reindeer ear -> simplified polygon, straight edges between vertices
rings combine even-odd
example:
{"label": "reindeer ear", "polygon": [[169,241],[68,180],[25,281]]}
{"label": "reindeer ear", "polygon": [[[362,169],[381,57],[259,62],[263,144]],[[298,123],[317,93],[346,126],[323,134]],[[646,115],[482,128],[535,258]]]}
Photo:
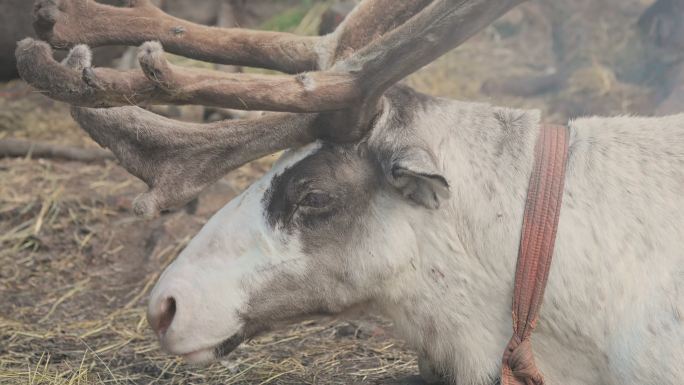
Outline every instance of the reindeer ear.
{"label": "reindeer ear", "polygon": [[445,177],[441,175],[436,165],[433,154],[429,151],[419,147],[407,147],[394,152],[390,159],[384,163],[383,167],[389,183],[393,186],[406,198],[415,203],[430,209],[435,209],[439,208],[441,201],[450,197],[449,185]]}

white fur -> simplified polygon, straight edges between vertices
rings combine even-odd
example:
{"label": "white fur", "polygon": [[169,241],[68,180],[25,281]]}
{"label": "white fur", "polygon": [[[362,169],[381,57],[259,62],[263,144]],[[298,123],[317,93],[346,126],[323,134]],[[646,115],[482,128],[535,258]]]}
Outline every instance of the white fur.
{"label": "white fur", "polygon": [[[684,244],[684,114],[662,118],[584,118],[571,123],[572,141],[555,253],[538,328],[533,337],[537,360],[549,384],[648,384],[671,385],[684,383]],[[377,243],[403,263],[413,266],[388,283],[381,303],[406,339],[439,370],[444,371],[454,384],[488,384],[499,369],[503,350],[512,333],[510,309],[524,198],[526,192],[539,116],[537,112],[494,109],[508,125],[494,122],[491,106],[453,102],[450,107],[431,110],[415,121],[422,122],[415,132],[437,152],[454,194],[446,211],[385,210],[377,222],[387,240]],[[496,154],[503,136],[513,135],[511,153]]]}

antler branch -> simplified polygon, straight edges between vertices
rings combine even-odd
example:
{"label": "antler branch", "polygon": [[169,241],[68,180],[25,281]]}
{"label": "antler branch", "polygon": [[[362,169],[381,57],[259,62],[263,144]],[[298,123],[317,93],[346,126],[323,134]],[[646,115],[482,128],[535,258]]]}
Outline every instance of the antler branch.
{"label": "antler branch", "polygon": [[[28,40],[21,42],[17,50],[18,68],[23,78],[38,88],[46,91],[51,97],[77,105],[98,107],[137,104],[194,104],[241,109],[300,112],[332,111],[351,107],[365,96],[376,101],[388,87],[449,50],[523,0],[475,0],[467,2],[452,0],[437,0],[406,22],[389,33],[376,39],[347,58],[337,61],[331,70],[307,73],[294,76],[269,76],[221,73],[216,71],[189,69],[170,65],[164,57],[159,43],[144,43],[139,58],[145,76],[132,72],[119,72],[108,69],[84,69],[82,74],[62,68],[51,57],[51,53],[45,45]],[[346,32],[356,20],[352,19],[340,35],[357,44]],[[376,103],[365,103],[375,109]]]}
{"label": "antler branch", "polygon": [[165,13],[146,0],[130,0],[131,7],[116,7],[98,3],[91,0],[38,0],[34,6],[34,28],[38,36],[56,48],[69,48],[79,44],[85,44],[93,47],[107,45],[125,45],[140,46],[144,41],[158,40],[170,52],[209,62],[267,68],[292,73],[316,69],[318,58],[315,48],[316,38],[275,32],[255,31],[236,28],[226,29],[204,26],[173,17]]}
{"label": "antler branch", "polygon": [[392,85],[452,49],[511,9],[526,0],[436,0],[427,7],[405,23],[380,38],[365,46],[347,60],[336,63],[332,70],[358,71],[360,79],[359,83],[363,84],[368,93],[380,95]]}
{"label": "antler branch", "polygon": [[[106,68],[86,67],[78,70],[64,66],[52,59],[52,50],[46,43],[28,38],[19,42],[16,51],[17,67],[22,78],[35,87],[46,92],[50,97],[75,105],[87,107],[102,107],[132,105],[169,104],[191,104],[238,109],[301,112],[337,110],[344,108],[360,97],[359,88],[351,74],[331,71],[307,73],[296,75],[266,75],[231,73],[202,69],[194,69],[175,66],[167,62],[161,45],[156,42],[147,42],[140,48],[139,59],[143,71],[136,70],[122,71]],[[77,55],[85,55],[86,46],[79,44]]]}
{"label": "antler branch", "polygon": [[328,37],[309,37],[277,32],[259,31],[237,28],[217,28],[200,25],[176,18],[165,13],[146,0],[129,0],[131,7],[117,7],[101,4],[91,0],[38,0],[34,7],[34,28],[38,36],[56,48],[69,48],[79,44],[85,44],[92,47],[107,45],[125,45],[138,46],[147,41],[159,41],[169,52],[204,61],[226,64],[273,69],[288,73],[294,73],[324,69],[341,57],[365,45],[372,39],[401,24],[430,2],[430,0],[411,0],[398,2],[394,0],[377,0],[363,3],[357,7],[336,36]]}
{"label": "antler branch", "polygon": [[101,109],[72,107],[72,116],[89,134],[99,144],[110,149],[130,173],[144,181],[151,188],[134,201],[134,213],[151,218],[163,209],[181,206],[195,197],[205,188],[230,171],[248,162],[272,153],[274,148],[296,147],[315,140],[315,133],[307,127],[312,127],[317,114],[299,114],[277,113],[251,120],[230,120],[204,124],[182,122],[166,118],[138,107],[120,107]]}

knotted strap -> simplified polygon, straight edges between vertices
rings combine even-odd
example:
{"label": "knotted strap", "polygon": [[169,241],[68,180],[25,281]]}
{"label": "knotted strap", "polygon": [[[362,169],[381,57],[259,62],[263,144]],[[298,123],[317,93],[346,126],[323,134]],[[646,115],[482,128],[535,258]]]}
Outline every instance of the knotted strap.
{"label": "knotted strap", "polygon": [[501,379],[501,385],[544,385],[544,380],[535,363],[530,338],[532,332],[536,324],[547,280],[552,257],[561,204],[568,150],[568,131],[566,127],[553,125],[541,125],[539,137],[535,149],[535,161],[529,185],[523,220],[523,225],[516,271],[512,314],[514,334],[504,352]]}

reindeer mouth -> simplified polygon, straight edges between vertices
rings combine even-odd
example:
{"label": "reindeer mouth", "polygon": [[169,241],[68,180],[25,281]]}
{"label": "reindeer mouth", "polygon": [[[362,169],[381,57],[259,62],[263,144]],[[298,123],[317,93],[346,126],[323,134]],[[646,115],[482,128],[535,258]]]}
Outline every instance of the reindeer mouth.
{"label": "reindeer mouth", "polygon": [[214,348],[213,352],[216,358],[221,358],[226,356],[237,348],[241,343],[245,341],[246,337],[241,333],[237,333],[232,336],[226,339]]}
{"label": "reindeer mouth", "polygon": [[242,333],[237,333],[212,347],[204,348],[193,351],[192,352],[179,354],[186,362],[197,365],[206,364],[224,357],[226,356],[236,349],[246,339]]}

